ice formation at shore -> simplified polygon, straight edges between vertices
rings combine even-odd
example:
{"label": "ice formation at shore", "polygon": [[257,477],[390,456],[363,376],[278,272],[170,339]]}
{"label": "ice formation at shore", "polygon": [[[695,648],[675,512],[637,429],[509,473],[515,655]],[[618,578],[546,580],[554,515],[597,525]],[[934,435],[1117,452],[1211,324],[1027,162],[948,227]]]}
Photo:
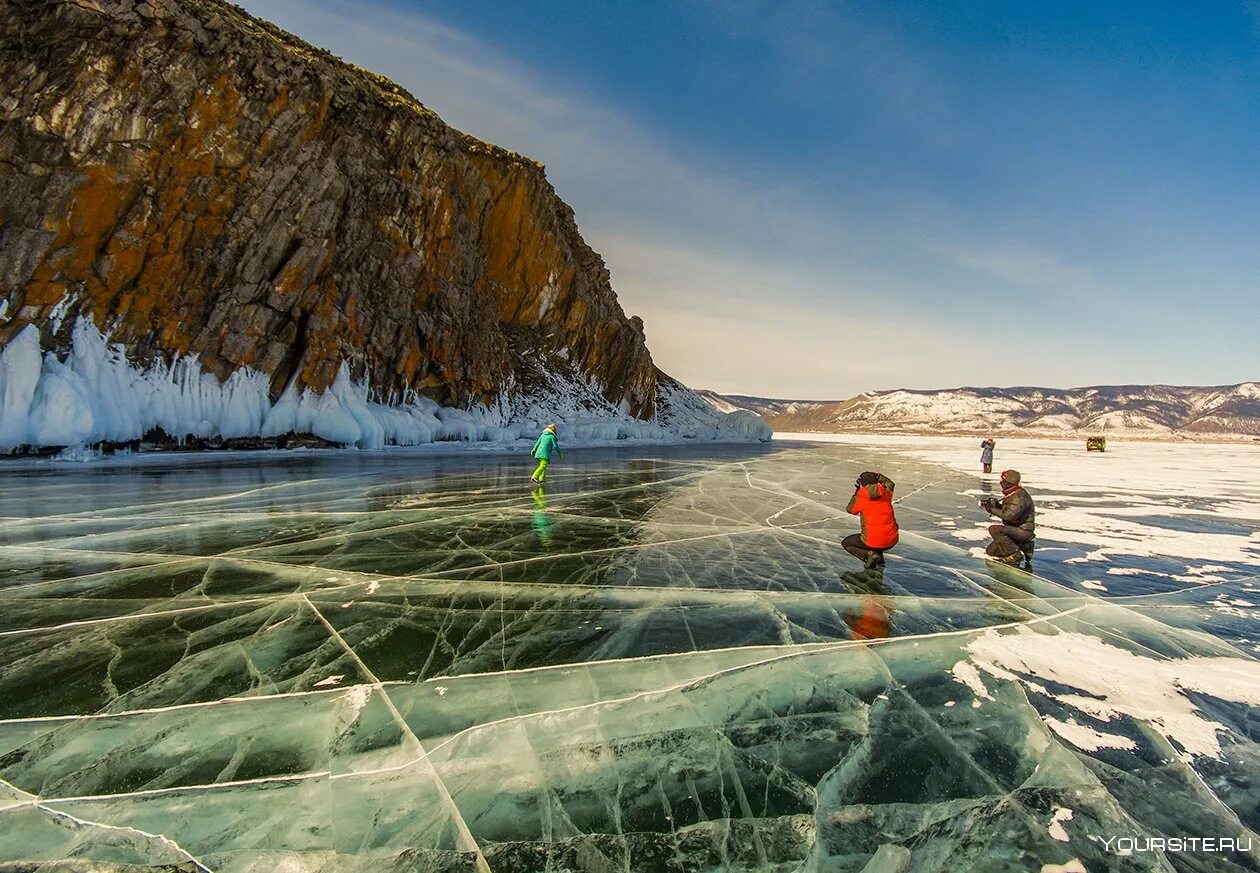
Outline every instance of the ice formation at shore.
{"label": "ice formation at shore", "polygon": [[771,428],[751,412],[719,413],[687,389],[663,383],[659,386],[657,419],[646,423],[604,399],[595,385],[557,377],[545,389],[527,397],[501,397],[494,405],[466,410],[442,406],[427,398],[414,396],[397,405],[374,401],[366,385],[353,380],[345,363],[326,392],[299,391],[291,384],[273,404],[266,375],[243,366],[222,383],[191,355],[139,369],[85,317],[74,324],[71,349],[64,359],[41,350],[39,332],[32,326],[22,330],[0,353],[0,452],[24,446],[65,446],[137,440],[156,427],[175,439],[262,437],[309,433],[333,443],[366,448],[450,441],[510,442],[533,438],[545,423],[556,422],[562,441],[571,444],[597,444],[621,440],[658,441],[765,441]]}

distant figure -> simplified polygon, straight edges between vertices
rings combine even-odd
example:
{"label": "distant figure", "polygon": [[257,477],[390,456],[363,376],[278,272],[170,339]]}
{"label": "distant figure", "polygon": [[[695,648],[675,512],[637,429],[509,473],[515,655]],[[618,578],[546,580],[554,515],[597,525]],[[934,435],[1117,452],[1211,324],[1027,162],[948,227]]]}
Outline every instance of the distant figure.
{"label": "distant figure", "polygon": [[846,508],[848,513],[861,516],[861,533],[845,537],[841,544],[846,551],[863,562],[867,569],[885,565],[883,553],[897,545],[899,532],[893,507],[894,483],[884,475],[873,472],[863,472],[856,481],[855,491]]}
{"label": "distant figure", "polygon": [[995,441],[991,438],[986,438],[980,443],[981,449],[981,461],[984,473],[988,474],[992,472],[993,455],[995,445]]}
{"label": "distant figure", "polygon": [[993,540],[986,549],[986,554],[995,559],[1013,565],[1018,565],[1021,553],[1030,567],[1033,555],[1035,532],[1035,508],[1032,498],[1021,485],[1021,474],[1013,469],[1001,472],[1002,499],[988,498],[980,502],[981,508],[1002,520],[1002,524],[991,525],[988,530]]}
{"label": "distant figure", "polygon": [[534,445],[531,453],[533,458],[538,459],[538,465],[531,477],[532,481],[541,485],[545,479],[546,472],[553,454],[563,459],[563,455],[558,446],[557,431],[555,424],[548,424]]}

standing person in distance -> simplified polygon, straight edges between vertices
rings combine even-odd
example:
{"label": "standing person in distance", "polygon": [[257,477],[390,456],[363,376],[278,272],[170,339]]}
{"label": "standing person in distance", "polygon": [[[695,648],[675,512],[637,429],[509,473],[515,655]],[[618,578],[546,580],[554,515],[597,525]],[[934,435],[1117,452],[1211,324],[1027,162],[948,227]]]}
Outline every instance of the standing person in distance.
{"label": "standing person in distance", "polygon": [[1021,485],[1021,475],[1017,470],[1002,471],[1000,482],[1003,495],[1002,499],[987,498],[979,503],[989,514],[1001,519],[1001,524],[991,525],[988,530],[992,540],[986,549],[986,554],[999,561],[1013,565],[1018,565],[1021,554],[1030,568],[1034,549],[1035,527],[1035,508],[1032,498]]}
{"label": "standing person in distance", "polygon": [[859,515],[861,522],[861,533],[849,535],[842,540],[841,546],[852,555],[862,561],[867,569],[884,566],[883,553],[896,545],[900,536],[893,507],[893,492],[896,485],[882,473],[864,472],[856,479],[855,491],[845,510],[850,514]]}
{"label": "standing person in distance", "polygon": [[532,457],[538,461],[538,465],[531,477],[532,481],[539,485],[543,484],[550,461],[554,455],[562,459],[563,455],[558,446],[557,429],[554,424],[549,424],[538,438],[531,452]]}
{"label": "standing person in distance", "polygon": [[993,455],[995,446],[995,440],[989,436],[980,442],[981,450],[981,460],[983,472],[987,474],[992,472]]}

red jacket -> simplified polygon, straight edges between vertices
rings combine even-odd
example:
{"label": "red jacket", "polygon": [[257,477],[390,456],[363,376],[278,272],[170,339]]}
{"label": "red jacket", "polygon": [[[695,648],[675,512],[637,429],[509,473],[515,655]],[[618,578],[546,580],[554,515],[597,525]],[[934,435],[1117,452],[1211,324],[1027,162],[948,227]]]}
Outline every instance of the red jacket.
{"label": "red jacket", "polygon": [[898,542],[899,532],[893,508],[893,490],[881,482],[875,484],[859,488],[848,504],[847,511],[851,514],[857,514],[861,517],[862,542],[868,547],[878,549],[889,549]]}

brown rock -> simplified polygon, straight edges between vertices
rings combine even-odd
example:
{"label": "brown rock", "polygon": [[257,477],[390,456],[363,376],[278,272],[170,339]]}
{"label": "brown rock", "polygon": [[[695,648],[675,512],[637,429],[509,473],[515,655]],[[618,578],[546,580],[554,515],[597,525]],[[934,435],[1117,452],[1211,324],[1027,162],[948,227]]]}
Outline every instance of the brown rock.
{"label": "brown rock", "polygon": [[603,386],[606,397],[645,418],[652,415],[656,375],[639,320],[627,318],[614,295],[603,260],[582,241],[571,209],[559,200],[538,163],[455,131],[393,82],[352,67],[227,3],[210,0],[0,0],[0,287],[12,318],[0,325],[0,343],[31,322],[40,327],[45,347],[64,351],[72,316],[53,337],[52,309],[70,293],[68,316],[89,315],[140,364],[192,351],[221,379],[242,365],[266,371],[277,394],[294,377],[301,388],[326,389],[345,359],[385,398],[416,390],[446,405],[468,405],[509,385],[521,349],[560,352]]}

